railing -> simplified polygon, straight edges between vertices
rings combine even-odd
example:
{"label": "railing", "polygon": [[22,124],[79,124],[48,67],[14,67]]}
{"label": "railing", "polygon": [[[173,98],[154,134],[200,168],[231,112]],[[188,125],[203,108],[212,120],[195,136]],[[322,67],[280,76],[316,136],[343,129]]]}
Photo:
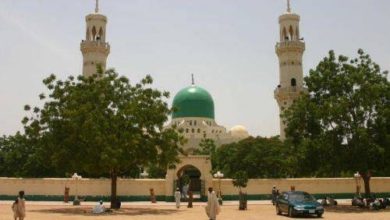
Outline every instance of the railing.
{"label": "railing", "polygon": [[99,46],[103,46],[104,48],[109,49],[110,47],[109,43],[100,41],[88,41],[82,40],[81,45],[81,47]]}
{"label": "railing", "polygon": [[276,49],[283,47],[294,47],[305,48],[305,43],[303,41],[297,40],[292,40],[294,41],[286,40],[288,41],[278,42],[275,47],[277,48]]}
{"label": "railing", "polygon": [[297,87],[277,87],[274,91],[275,94],[282,93],[290,93],[303,92],[307,92],[307,88]]}

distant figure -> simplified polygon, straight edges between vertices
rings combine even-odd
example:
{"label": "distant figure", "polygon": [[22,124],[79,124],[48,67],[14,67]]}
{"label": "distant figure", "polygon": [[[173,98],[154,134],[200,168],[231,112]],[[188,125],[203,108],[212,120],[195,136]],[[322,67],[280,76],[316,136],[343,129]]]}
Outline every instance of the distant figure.
{"label": "distant figure", "polygon": [[188,199],[189,197],[188,202],[187,208],[193,208],[193,203],[192,205],[193,201],[193,195],[192,191],[188,191]]}
{"label": "distant figure", "polygon": [[324,206],[328,206],[327,197],[324,197],[321,201],[321,205]]}
{"label": "distant figure", "polygon": [[278,194],[278,191],[275,185],[272,187],[272,192],[271,190],[272,196],[272,204],[275,205]]}
{"label": "distant figure", "polygon": [[100,202],[92,209],[92,213],[96,214],[100,214],[105,212],[105,208],[103,204],[103,202],[101,199]]}
{"label": "distant figure", "polygon": [[188,194],[189,187],[189,183],[188,183],[184,185],[182,190],[183,192],[183,193],[182,197],[186,199]]}
{"label": "distant figure", "polygon": [[208,216],[210,220],[216,220],[216,216],[218,215],[220,211],[220,207],[218,201],[218,199],[214,190],[210,187],[208,190],[208,197],[207,206],[205,207],[206,213]]}
{"label": "distant figure", "polygon": [[[19,191],[19,195],[17,199],[17,203],[15,200],[15,207],[16,207],[14,212],[14,216],[15,220],[23,220],[25,217],[26,216],[25,211],[25,206],[24,191]],[[14,205],[12,206],[14,207]],[[14,210],[14,208],[12,209]]]}
{"label": "distant figure", "polygon": [[328,202],[329,200],[329,205],[334,206],[336,206],[338,204],[336,200],[331,197],[327,197]]}
{"label": "distant figure", "polygon": [[175,192],[175,198],[176,204],[176,208],[180,208],[180,203],[181,195],[180,190],[178,187]]}
{"label": "distant figure", "polygon": [[17,212],[18,206],[17,208],[18,203],[18,199],[16,199],[12,205],[12,207],[11,207],[13,211],[14,216],[14,220],[17,220]]}

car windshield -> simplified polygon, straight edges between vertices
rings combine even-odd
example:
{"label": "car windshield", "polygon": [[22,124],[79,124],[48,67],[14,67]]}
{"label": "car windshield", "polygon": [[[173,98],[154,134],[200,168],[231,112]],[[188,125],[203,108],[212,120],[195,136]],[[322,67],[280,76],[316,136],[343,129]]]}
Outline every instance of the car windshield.
{"label": "car windshield", "polygon": [[293,194],[290,194],[289,196],[289,200],[292,201],[301,202],[316,201],[314,197],[311,195],[307,193],[297,193]]}

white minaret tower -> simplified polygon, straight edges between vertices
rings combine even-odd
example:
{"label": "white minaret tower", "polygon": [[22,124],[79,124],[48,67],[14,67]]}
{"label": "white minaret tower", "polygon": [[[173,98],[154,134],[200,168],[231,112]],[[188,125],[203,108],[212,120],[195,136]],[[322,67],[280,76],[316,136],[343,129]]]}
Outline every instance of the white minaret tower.
{"label": "white minaret tower", "polygon": [[[297,14],[291,12],[290,4],[290,0],[287,0],[287,11],[279,17],[280,35],[280,40],[276,45],[276,53],[279,59],[279,76],[280,82],[274,92],[274,96],[277,101],[279,106],[280,114],[292,104],[294,100],[298,98],[301,93],[306,91],[303,85],[303,77],[302,58],[305,48],[305,44],[300,36],[300,30],[299,26],[300,16]],[[285,140],[285,132],[286,124],[280,116],[280,136],[281,140]]]}
{"label": "white minaret tower", "polygon": [[86,16],[86,35],[85,40],[82,40],[80,47],[83,57],[83,75],[87,77],[97,73],[97,65],[101,66],[105,71],[107,58],[110,52],[110,45],[106,41],[106,31],[107,17],[99,13],[99,4],[98,0],[96,1],[95,13],[90,14]]}

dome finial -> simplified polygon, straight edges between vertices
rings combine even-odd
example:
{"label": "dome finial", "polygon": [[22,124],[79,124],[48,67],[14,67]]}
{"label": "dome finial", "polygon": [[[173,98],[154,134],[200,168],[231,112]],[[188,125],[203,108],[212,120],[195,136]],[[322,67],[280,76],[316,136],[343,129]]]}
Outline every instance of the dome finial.
{"label": "dome finial", "polygon": [[99,9],[99,0],[96,0],[95,9],[95,13],[98,13]]}
{"label": "dome finial", "polygon": [[287,0],[287,12],[291,12],[290,1],[291,0]]}
{"label": "dome finial", "polygon": [[195,74],[191,74],[192,81],[192,85],[194,85],[195,84],[194,75]]}

